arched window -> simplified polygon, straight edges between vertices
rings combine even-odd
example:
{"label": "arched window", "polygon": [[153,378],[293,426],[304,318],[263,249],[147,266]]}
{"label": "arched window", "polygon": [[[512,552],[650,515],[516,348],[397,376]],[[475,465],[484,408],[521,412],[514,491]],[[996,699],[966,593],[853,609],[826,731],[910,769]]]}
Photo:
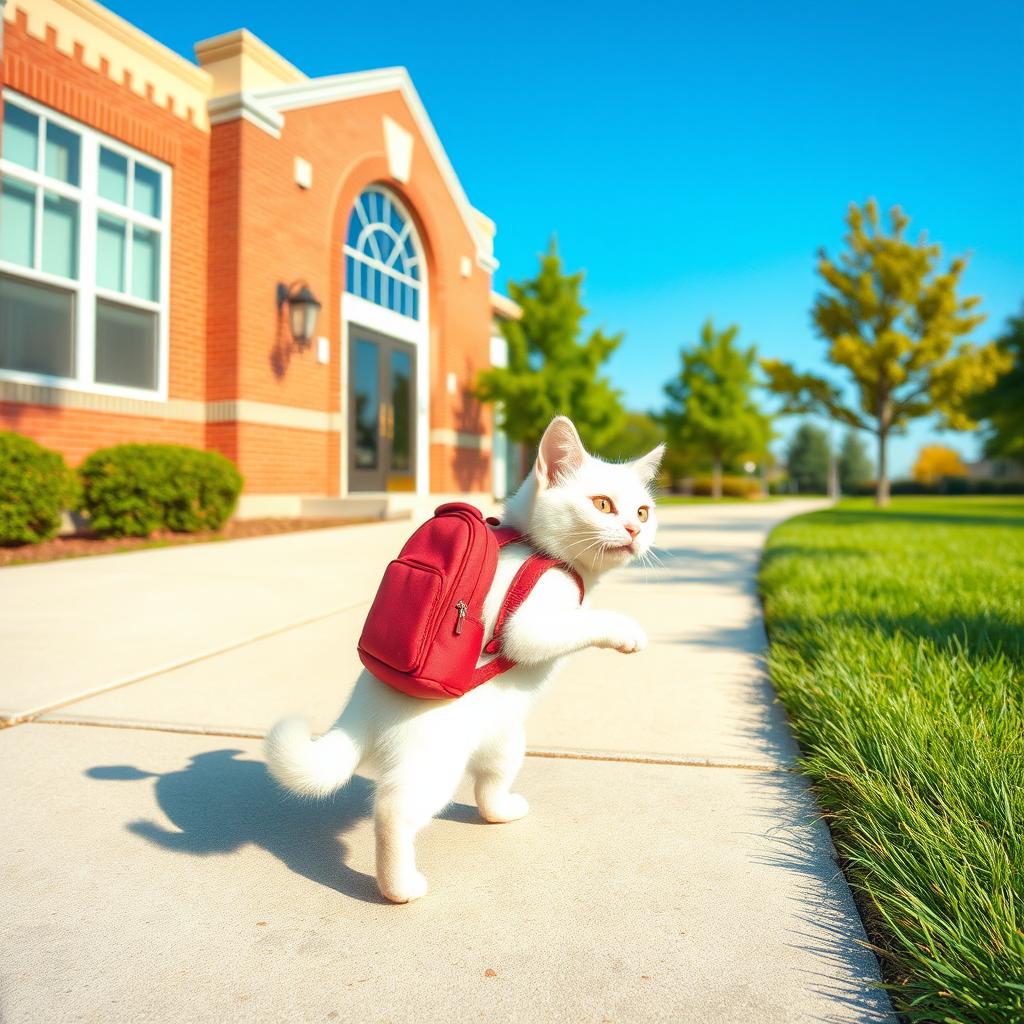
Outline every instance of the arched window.
{"label": "arched window", "polygon": [[346,291],[409,318],[419,319],[421,309],[420,292],[423,277],[418,239],[411,219],[395,198],[381,187],[373,186],[363,191],[355,203],[350,217],[345,247]]}

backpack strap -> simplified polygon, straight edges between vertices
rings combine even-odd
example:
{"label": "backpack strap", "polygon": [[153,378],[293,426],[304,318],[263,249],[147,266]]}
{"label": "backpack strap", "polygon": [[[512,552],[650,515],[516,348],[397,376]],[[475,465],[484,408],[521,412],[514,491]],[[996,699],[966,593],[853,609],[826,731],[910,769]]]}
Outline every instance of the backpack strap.
{"label": "backpack strap", "polygon": [[[500,653],[502,632],[508,618],[518,610],[540,579],[549,569],[558,568],[568,573],[576,582],[579,592],[579,599],[581,604],[585,594],[584,582],[574,568],[550,556],[535,552],[528,557],[515,574],[499,610],[491,639],[483,648],[484,653],[499,655],[474,672],[474,687],[515,666],[516,662]],[[520,534],[510,528],[497,529],[499,548],[522,538]]]}
{"label": "backpack strap", "polygon": [[581,604],[584,596],[584,585],[582,579],[574,569],[558,560],[534,551],[522,564],[513,578],[498,614],[491,639],[483,648],[484,652],[490,654],[497,653],[500,649],[503,628],[509,617],[516,612],[529,595],[544,573],[553,568],[559,568],[570,574],[574,579],[579,589]]}
{"label": "backpack strap", "polygon": [[[523,539],[523,535],[513,527],[504,527],[496,526],[492,531],[495,536],[497,543],[499,549]],[[497,523],[496,519],[493,523]]]}

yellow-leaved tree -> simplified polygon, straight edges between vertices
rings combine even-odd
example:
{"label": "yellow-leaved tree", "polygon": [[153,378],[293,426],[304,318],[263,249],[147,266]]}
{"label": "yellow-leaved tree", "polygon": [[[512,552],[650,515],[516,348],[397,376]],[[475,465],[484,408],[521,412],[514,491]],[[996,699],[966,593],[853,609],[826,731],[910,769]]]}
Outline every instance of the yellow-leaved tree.
{"label": "yellow-leaved tree", "polygon": [[912,470],[913,480],[928,485],[932,485],[948,477],[965,477],[967,472],[958,452],[948,447],[940,445],[928,445],[920,449]]}
{"label": "yellow-leaved tree", "polygon": [[882,226],[876,202],[870,199],[861,207],[851,203],[847,217],[846,250],[835,261],[820,251],[817,269],[825,288],[816,296],[811,316],[818,334],[828,344],[827,360],[848,372],[857,401],[847,403],[838,387],[823,377],[802,373],[780,360],[762,360],[770,389],[784,398],[783,413],[824,412],[851,426],[875,434],[878,454],[876,504],[885,506],[889,502],[888,439],[915,419],[935,414],[944,429],[969,429],[975,425],[967,410],[969,398],[991,386],[1006,365],[1006,356],[994,344],[974,345],[963,340],[985,317],[975,311],[979,297],[958,298],[957,290],[966,260],[958,256],[942,271],[940,245],[928,242],[923,233],[915,242],[904,237],[909,219],[898,206],[890,210],[890,231]]}

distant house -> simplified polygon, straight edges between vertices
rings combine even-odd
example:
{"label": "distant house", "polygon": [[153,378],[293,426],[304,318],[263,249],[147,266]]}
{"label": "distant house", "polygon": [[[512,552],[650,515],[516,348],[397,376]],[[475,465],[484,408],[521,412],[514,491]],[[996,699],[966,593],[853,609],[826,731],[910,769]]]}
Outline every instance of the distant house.
{"label": "distant house", "polygon": [[983,459],[973,462],[965,462],[964,465],[968,479],[980,481],[1003,481],[1024,482],[1024,465],[1011,460],[996,460]]}
{"label": "distant house", "polygon": [[3,34],[0,223],[0,427],[20,431],[78,461],[96,447],[126,441],[165,441],[217,449],[235,460],[246,477],[243,515],[399,508],[444,492],[484,497],[504,494],[510,458],[487,409],[470,392],[478,371],[505,358],[496,321],[521,315],[513,302],[492,292],[494,224],[470,203],[405,69],[396,68],[311,79],[245,29],[197,43],[195,66],[91,0],[1,0]]}

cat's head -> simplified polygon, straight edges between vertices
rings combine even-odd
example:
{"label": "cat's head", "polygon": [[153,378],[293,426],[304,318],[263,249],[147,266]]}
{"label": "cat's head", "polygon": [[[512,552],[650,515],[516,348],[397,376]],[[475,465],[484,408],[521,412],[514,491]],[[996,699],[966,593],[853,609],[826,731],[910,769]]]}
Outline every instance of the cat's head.
{"label": "cat's head", "polygon": [[571,420],[560,415],[549,424],[541,440],[533,471],[509,504],[509,519],[517,522],[536,546],[548,554],[590,573],[600,573],[622,565],[648,552],[656,532],[655,505],[651,490],[665,449],[663,444],[635,461],[619,464],[609,463],[587,453]]}

